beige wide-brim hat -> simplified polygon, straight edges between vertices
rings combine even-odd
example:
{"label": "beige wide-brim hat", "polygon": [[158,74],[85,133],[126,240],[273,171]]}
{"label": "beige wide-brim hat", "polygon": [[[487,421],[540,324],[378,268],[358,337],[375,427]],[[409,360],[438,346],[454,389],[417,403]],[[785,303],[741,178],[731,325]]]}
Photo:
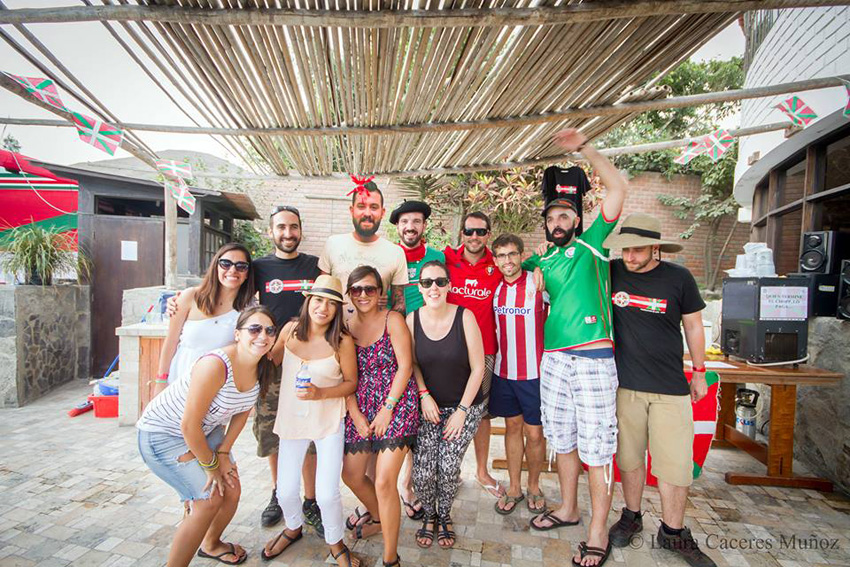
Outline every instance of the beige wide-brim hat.
{"label": "beige wide-brim hat", "polygon": [[614,250],[625,248],[631,248],[658,245],[661,251],[667,253],[674,253],[682,250],[683,246],[672,241],[662,240],[661,227],[661,221],[655,217],[644,213],[633,213],[625,219],[617,232],[609,235],[603,243],[603,247]]}
{"label": "beige wide-brim hat", "polygon": [[313,295],[341,302],[343,302],[342,284],[338,278],[328,275],[320,275],[313,284],[310,290],[302,292],[305,297]]}

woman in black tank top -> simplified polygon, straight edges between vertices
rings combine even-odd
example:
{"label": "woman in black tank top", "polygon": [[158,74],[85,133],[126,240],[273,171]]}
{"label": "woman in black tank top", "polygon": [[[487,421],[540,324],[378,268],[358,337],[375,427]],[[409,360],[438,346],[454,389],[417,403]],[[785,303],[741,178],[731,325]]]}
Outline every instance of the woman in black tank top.
{"label": "woman in black tank top", "polygon": [[439,547],[450,548],[456,541],[450,513],[457,491],[462,459],[477,429],[484,411],[481,384],[485,369],[483,344],[480,331],[472,313],[458,306],[447,304],[446,299],[450,281],[447,269],[440,261],[425,263],[421,271],[419,283],[425,306],[407,316],[407,323],[414,338],[414,372],[419,392],[422,417],[414,456],[413,471],[414,488],[426,512],[423,527],[415,533],[419,547],[431,547],[436,530]]}

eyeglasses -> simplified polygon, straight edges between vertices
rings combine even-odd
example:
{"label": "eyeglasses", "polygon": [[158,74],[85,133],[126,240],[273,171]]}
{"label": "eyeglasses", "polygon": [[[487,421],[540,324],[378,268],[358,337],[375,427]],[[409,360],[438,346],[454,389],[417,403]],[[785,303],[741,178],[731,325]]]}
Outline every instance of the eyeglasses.
{"label": "eyeglasses", "polygon": [[300,212],[298,208],[292,206],[286,205],[281,205],[272,209],[271,216],[273,216],[279,213],[284,211],[292,213],[296,215],[300,219]]}
{"label": "eyeglasses", "polygon": [[516,258],[520,256],[520,253],[516,251],[512,252],[494,255],[495,261],[503,261]]}
{"label": "eyeglasses", "polygon": [[376,295],[378,288],[377,286],[368,285],[366,286],[353,286],[349,289],[349,293],[352,298],[359,297],[364,294],[368,297],[372,297]]}
{"label": "eyeglasses", "polygon": [[218,259],[218,266],[226,272],[232,267],[236,267],[235,268],[237,272],[247,272],[250,267],[249,263],[244,261],[240,261],[234,262],[226,258]]}
{"label": "eyeglasses", "polygon": [[481,237],[485,236],[489,233],[489,229],[485,228],[464,228],[462,233],[466,236],[471,236],[474,234]]}
{"label": "eyeglasses", "polygon": [[432,278],[420,279],[419,283],[420,287],[427,289],[432,287],[435,283],[439,288],[443,288],[449,285],[449,278],[445,277],[440,277],[438,278]]}
{"label": "eyeglasses", "polygon": [[268,337],[275,337],[277,333],[277,330],[275,326],[263,326],[259,324],[252,324],[245,327],[238,328],[238,330],[247,330],[251,337],[255,337],[259,335],[263,330]]}

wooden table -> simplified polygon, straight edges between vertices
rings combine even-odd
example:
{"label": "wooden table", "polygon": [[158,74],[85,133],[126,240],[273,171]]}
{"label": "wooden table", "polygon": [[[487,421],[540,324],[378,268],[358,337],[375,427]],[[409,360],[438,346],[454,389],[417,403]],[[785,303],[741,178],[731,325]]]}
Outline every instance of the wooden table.
{"label": "wooden table", "polygon": [[816,477],[797,476],[793,474],[794,438],[797,386],[837,386],[844,375],[806,365],[792,366],[758,367],[721,356],[706,355],[706,360],[722,361],[735,367],[731,368],[714,369],[720,376],[721,386],[727,384],[766,384],[771,389],[769,441],[765,444],[754,440],[735,429],[735,407],[736,387],[721,388],[720,407],[713,447],[736,447],[745,451],[767,466],[767,475],[727,472],[724,479],[731,485],[755,485],[805,488],[831,492],[833,488],[832,481]]}

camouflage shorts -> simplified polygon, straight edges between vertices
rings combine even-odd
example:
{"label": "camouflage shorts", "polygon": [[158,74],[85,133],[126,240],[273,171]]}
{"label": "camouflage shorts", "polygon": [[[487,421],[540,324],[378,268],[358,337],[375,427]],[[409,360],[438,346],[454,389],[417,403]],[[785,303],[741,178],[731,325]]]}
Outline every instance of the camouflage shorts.
{"label": "camouflage shorts", "polygon": [[[264,458],[278,453],[279,445],[279,438],[273,431],[277,413],[280,390],[281,378],[280,368],[278,368],[274,379],[270,385],[265,398],[258,398],[253,425],[253,430],[257,443],[257,455]],[[316,454],[315,445],[311,442],[308,448],[308,454]]]}

